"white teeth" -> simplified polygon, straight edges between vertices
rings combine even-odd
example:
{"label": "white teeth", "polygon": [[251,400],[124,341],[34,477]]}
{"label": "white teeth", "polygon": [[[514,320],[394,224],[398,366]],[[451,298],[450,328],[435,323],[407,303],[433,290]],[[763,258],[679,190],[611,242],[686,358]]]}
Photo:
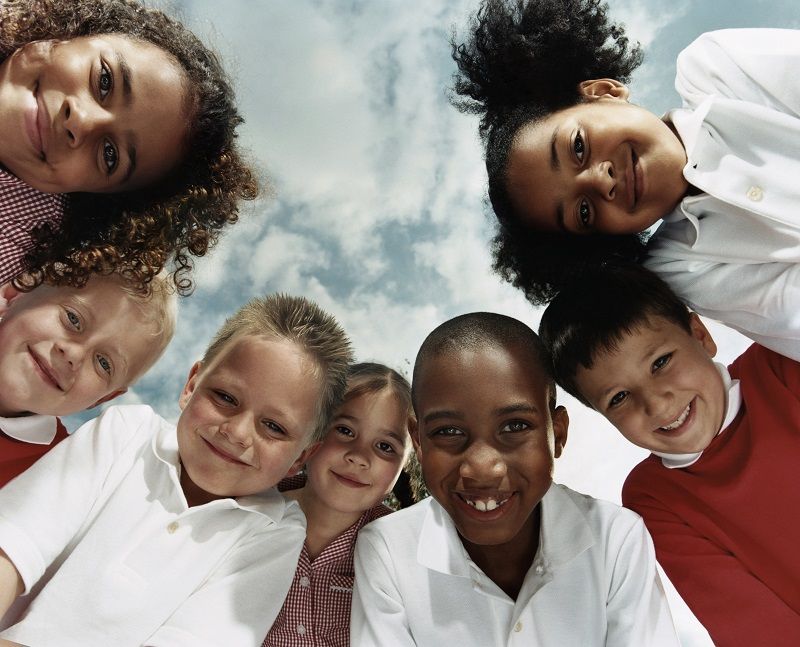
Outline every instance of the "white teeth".
{"label": "white teeth", "polygon": [[467,504],[482,512],[487,511],[492,511],[503,505],[508,499],[508,498],[498,501],[492,497],[485,500],[479,499],[469,499],[465,497],[462,497]]}
{"label": "white teeth", "polygon": [[665,431],[670,431],[675,429],[681,426],[685,421],[689,414],[691,406],[691,402],[686,408],[674,422],[669,425],[661,427],[659,428]]}

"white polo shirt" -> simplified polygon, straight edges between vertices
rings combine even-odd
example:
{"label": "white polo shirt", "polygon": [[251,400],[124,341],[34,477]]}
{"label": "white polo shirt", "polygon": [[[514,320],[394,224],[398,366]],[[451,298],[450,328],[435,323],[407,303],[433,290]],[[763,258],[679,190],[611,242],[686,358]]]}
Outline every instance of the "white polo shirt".
{"label": "white polo shirt", "polygon": [[614,647],[675,646],[679,644],[658,575],[652,542],[639,516],[618,506],[574,492],[554,483],[541,502],[540,546],[515,602],[470,560],[450,516],[432,497],[407,509],[375,521],[361,530],[355,551],[355,583],[351,623],[351,644],[360,647],[411,646],[430,647],[461,646]]}
{"label": "white polo shirt", "polygon": [[145,406],[110,407],[102,416],[86,424],[0,492],[0,545],[20,572],[27,592],[3,620],[6,626],[24,609],[27,615],[0,636],[26,645],[67,647],[186,646],[231,647],[258,646],[280,610],[291,583],[305,535],[304,518],[298,506],[271,489],[260,495],[220,500],[189,508],[179,483],[180,467],[175,428]]}

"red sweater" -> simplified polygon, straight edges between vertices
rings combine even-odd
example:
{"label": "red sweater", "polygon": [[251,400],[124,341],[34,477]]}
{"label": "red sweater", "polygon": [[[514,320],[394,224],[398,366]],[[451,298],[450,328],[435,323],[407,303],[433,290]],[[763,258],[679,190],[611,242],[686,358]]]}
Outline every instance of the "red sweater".
{"label": "red sweater", "polygon": [[622,503],[642,516],[652,536],[658,560],[675,586],[718,646],[767,645],[772,647],[800,645],[800,364],[754,344],[730,366],[731,377],[740,379],[743,404],[734,422],[714,439],[697,462],[687,468],[669,469],[653,454],[633,469],[623,486]]}
{"label": "red sweater", "polygon": [[52,442],[48,445],[29,443],[9,437],[0,430],[0,488],[8,482],[24,471],[62,440],[67,437],[67,430],[58,418],[56,435]]}

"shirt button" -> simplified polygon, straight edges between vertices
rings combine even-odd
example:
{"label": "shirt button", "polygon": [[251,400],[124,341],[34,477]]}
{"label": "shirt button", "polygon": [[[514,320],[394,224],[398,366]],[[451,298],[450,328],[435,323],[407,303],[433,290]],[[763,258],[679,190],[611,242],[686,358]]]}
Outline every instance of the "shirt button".
{"label": "shirt button", "polygon": [[167,529],[168,533],[173,534],[177,531],[179,527],[179,523],[174,521],[170,523],[167,527]]}
{"label": "shirt button", "polygon": [[300,624],[298,624],[296,628],[297,634],[302,636],[306,633],[306,629],[304,625]]}
{"label": "shirt button", "polygon": [[763,196],[763,189],[758,186],[751,186],[747,192],[747,198],[752,201],[757,202],[762,200]]}
{"label": "shirt button", "polygon": [[544,570],[543,566],[539,564],[535,566],[535,573],[538,575],[543,575],[541,574],[545,571]]}
{"label": "shirt button", "polygon": [[300,586],[306,588],[310,585],[310,579],[306,576],[302,576],[299,581]]}
{"label": "shirt button", "polygon": [[521,622],[517,622],[514,627],[514,631],[516,632],[520,632],[522,630],[523,626]]}

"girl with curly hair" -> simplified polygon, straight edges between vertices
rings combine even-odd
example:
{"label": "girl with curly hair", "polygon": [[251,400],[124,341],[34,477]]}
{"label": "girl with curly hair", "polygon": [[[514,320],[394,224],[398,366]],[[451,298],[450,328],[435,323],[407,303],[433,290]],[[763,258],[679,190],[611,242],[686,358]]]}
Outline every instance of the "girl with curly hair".
{"label": "girl with curly hair", "polygon": [[[659,274],[697,312],[718,319],[782,354],[800,360],[800,218],[796,215],[799,202],[800,99],[795,72],[800,54],[800,31],[771,29],[737,29],[704,34],[678,56],[676,86],[684,105],[661,118],[628,101],[627,80],[643,58],[639,45],[631,46],[622,27],[609,21],[607,5],[597,0],[485,0],[471,22],[468,41],[451,45],[458,68],[454,87],[461,110],[480,114],[491,203],[500,225],[494,241],[495,269],[537,304],[549,302],[566,283],[614,260],[636,260]],[[663,217],[663,222],[649,241],[645,232]]]}
{"label": "girl with curly hair", "polygon": [[21,287],[29,289],[42,282],[82,286],[92,273],[120,272],[131,285],[145,291],[152,278],[171,261],[174,281],[183,294],[191,290],[189,255],[202,256],[215,243],[222,228],[238,219],[238,200],[255,198],[258,184],[237,150],[235,128],[243,121],[235,108],[232,89],[216,55],[179,22],[134,0],[7,0],[0,11],[0,284],[27,268],[31,277]]}

